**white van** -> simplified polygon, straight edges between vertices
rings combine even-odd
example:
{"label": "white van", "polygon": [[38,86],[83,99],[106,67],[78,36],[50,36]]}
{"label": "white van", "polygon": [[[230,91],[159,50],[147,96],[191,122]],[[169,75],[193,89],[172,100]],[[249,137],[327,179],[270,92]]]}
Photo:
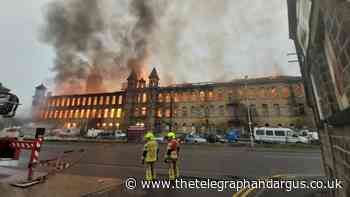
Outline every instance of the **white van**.
{"label": "white van", "polygon": [[301,136],[300,136],[293,130],[289,128],[281,128],[261,127],[258,127],[254,128],[254,137],[256,142],[278,143],[309,143],[309,142],[308,138]]}

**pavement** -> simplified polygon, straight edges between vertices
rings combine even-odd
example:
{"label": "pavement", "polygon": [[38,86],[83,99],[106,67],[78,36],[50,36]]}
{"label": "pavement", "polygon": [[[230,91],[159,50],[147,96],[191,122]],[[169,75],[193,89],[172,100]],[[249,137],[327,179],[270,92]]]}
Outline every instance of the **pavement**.
{"label": "pavement", "polygon": [[[304,177],[323,177],[323,170],[321,166],[321,156],[319,151],[300,150],[288,152],[289,151],[280,152],[259,149],[259,151],[250,150],[244,147],[217,146],[197,145],[181,145],[180,156],[180,166],[182,178],[189,180],[196,178],[203,180],[209,179],[220,180],[256,179],[260,177],[270,177],[276,175],[301,175]],[[43,148],[40,155],[41,159],[51,158],[63,151],[75,149],[75,150],[84,148],[87,152],[77,164],[70,168],[62,172],[57,176],[99,177],[95,179],[108,179],[108,178],[125,181],[128,178],[135,178],[139,184],[144,175],[144,167],[140,161],[142,150],[142,144],[116,143],[94,143],[72,142],[49,142],[44,144]],[[216,190],[201,190],[147,189],[138,188],[134,190],[127,190],[122,184],[120,190],[116,191],[113,196],[127,196],[125,197],[150,196],[154,197],[161,196],[218,196],[244,196],[281,196],[281,191],[283,195],[292,196],[301,196],[310,197],[318,195],[319,192],[306,190],[289,192],[282,191],[262,190],[255,190],[248,193],[233,189],[220,192]],[[160,161],[156,164],[156,168],[159,179],[166,179],[167,173],[167,165]],[[26,156],[24,154],[20,162],[19,166],[25,167]],[[165,145],[160,145],[160,157],[163,158]],[[53,182],[51,178],[46,182]]]}

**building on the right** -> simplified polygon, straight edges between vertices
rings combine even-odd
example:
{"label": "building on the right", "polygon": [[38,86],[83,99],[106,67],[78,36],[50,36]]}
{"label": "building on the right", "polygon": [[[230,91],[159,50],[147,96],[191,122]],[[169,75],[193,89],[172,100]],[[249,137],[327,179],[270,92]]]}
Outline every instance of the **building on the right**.
{"label": "building on the right", "polygon": [[332,196],[350,196],[350,87],[350,0],[287,0],[288,7],[289,29],[290,38],[294,41],[303,79],[304,86],[308,104],[312,109],[315,115],[315,121],[319,130],[323,162],[326,175],[330,178],[335,179],[335,178],[344,180],[344,189],[333,191]]}

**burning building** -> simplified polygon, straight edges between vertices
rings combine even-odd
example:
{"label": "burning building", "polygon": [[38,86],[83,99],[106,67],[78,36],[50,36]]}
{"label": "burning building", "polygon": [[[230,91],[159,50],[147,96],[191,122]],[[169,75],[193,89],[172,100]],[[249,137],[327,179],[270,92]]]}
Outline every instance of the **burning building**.
{"label": "burning building", "polygon": [[[171,129],[183,132],[195,132],[224,131],[229,128],[247,128],[247,109],[249,108],[254,125],[259,126],[269,125],[274,126],[300,126],[313,127],[313,120],[311,111],[305,104],[304,88],[300,77],[288,76],[281,76],[235,80],[227,82],[214,83],[191,83],[170,85],[161,87],[159,83],[160,79],[156,70],[154,68],[148,77],[148,83],[133,70],[127,79],[126,87],[122,91],[101,93],[72,94],[68,95],[49,95],[45,97],[33,97],[44,101],[33,101],[33,103],[42,103],[42,105],[33,105],[35,111],[39,111],[35,117],[36,121],[48,123],[56,127],[70,128],[74,127],[86,129],[91,128],[100,128],[113,130],[118,129],[124,130],[130,126],[140,126],[150,130],[159,132]],[[45,89],[40,86],[39,91]]]}

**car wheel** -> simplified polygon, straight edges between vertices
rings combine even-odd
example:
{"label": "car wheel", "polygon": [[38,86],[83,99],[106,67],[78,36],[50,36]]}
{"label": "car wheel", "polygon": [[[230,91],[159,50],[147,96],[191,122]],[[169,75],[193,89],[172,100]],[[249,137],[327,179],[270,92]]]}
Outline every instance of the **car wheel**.
{"label": "car wheel", "polygon": [[199,142],[195,141],[193,142],[196,144]]}

